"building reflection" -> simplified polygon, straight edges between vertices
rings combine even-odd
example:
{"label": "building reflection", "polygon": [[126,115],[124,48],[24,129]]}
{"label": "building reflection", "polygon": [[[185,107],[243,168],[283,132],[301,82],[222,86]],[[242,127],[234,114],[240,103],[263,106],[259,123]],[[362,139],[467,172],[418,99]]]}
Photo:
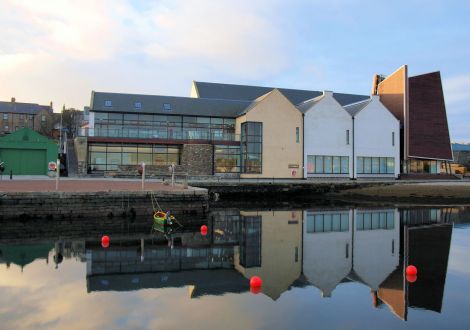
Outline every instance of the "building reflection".
{"label": "building reflection", "polygon": [[[13,263],[23,267],[37,259],[53,259],[54,267],[61,269],[63,260],[71,258],[86,263],[86,292],[111,291],[127,291],[151,288],[187,288],[188,298],[248,292],[250,278],[256,274],[263,279],[262,293],[275,301],[292,287],[312,286],[318,288],[322,297],[334,297],[344,284],[354,282],[370,288],[372,305],[377,308],[387,308],[400,319],[406,320],[410,307],[441,312],[453,224],[459,221],[458,212],[468,213],[468,209],[446,208],[435,209],[427,208],[333,208],[318,207],[307,210],[254,210],[225,209],[212,211],[207,219],[208,233],[205,237],[195,228],[188,225],[172,233],[141,233],[112,235],[110,248],[105,249],[95,240],[85,239],[59,240],[54,243],[39,243],[34,245],[0,244],[0,262],[9,265]],[[403,268],[409,264],[416,265],[420,271],[416,283],[407,283]]]}

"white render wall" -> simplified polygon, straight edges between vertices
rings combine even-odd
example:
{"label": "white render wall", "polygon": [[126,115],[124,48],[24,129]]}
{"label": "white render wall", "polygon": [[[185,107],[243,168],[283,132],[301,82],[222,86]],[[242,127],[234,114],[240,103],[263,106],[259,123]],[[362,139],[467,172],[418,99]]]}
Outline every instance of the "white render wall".
{"label": "white render wall", "polygon": [[[380,101],[378,96],[372,96],[370,103],[355,115],[354,124],[354,152],[355,156],[354,165],[354,174],[357,174],[357,157],[395,157],[395,171],[394,175],[390,174],[360,174],[355,177],[398,177],[400,172],[400,123]],[[395,132],[395,142],[392,146],[392,132]]]}
{"label": "white render wall", "polygon": [[92,111],[90,111],[89,114],[89,121],[88,130],[89,136],[94,136],[94,122],[95,124],[94,115],[95,113]]}
{"label": "white render wall", "polygon": [[[304,177],[348,177],[352,178],[352,117],[333,97],[333,92],[324,92],[322,99],[305,112],[304,119]],[[335,156],[349,156],[349,174],[307,174],[308,166],[308,155]],[[346,131],[349,130],[349,144],[346,143]]]}

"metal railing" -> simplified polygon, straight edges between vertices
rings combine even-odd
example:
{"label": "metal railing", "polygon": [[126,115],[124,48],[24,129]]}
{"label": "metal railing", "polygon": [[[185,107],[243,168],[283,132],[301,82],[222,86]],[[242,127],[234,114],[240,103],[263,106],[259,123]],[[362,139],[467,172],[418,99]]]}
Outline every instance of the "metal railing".
{"label": "metal railing", "polygon": [[178,130],[169,132],[155,129],[129,129],[125,128],[121,129],[104,129],[82,128],[79,132],[79,136],[94,137],[132,138],[147,139],[181,140],[196,140],[219,141],[240,141],[240,135],[232,133],[214,132],[203,130],[187,130],[187,129],[179,131]]}

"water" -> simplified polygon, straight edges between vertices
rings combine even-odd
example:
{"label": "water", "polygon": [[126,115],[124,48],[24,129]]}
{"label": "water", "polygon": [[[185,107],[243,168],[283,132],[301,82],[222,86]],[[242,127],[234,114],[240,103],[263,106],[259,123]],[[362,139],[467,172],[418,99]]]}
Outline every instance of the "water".
{"label": "water", "polygon": [[[376,328],[469,329],[470,322],[470,208],[390,208],[312,207],[308,209],[262,210],[228,208],[213,210],[208,216],[171,233],[150,233],[150,220],[142,219],[131,222],[116,220],[82,220],[79,226],[75,223],[6,223],[0,231],[0,328],[5,329],[305,329],[357,329]],[[415,283],[407,282],[403,269],[406,264],[417,265],[419,273]],[[262,291],[257,294],[250,292],[249,277],[257,275],[263,279]],[[110,248],[104,249],[100,244],[100,231],[104,230],[111,236]],[[198,228],[203,222],[209,226],[208,236],[201,236]]]}

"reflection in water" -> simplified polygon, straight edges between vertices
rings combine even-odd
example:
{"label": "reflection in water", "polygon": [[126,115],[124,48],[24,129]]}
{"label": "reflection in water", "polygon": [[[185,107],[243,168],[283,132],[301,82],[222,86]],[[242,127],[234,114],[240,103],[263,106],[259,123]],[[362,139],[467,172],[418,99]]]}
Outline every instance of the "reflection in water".
{"label": "reflection in water", "polygon": [[[150,288],[187,287],[189,299],[249,291],[249,277],[256,275],[263,279],[262,293],[273,300],[278,300],[283,293],[294,287],[317,287],[323,297],[332,297],[347,283],[355,282],[370,288],[372,305],[377,308],[386,306],[403,321],[407,319],[408,308],[413,307],[441,312],[452,231],[452,221],[456,220],[457,211],[453,209],[341,208],[312,208],[307,210],[295,210],[257,211],[229,209],[212,211],[208,219],[209,234],[203,237],[197,229],[188,227],[174,232],[126,235],[116,238],[112,236],[110,248],[104,250],[97,239],[60,240],[54,244],[18,245],[0,244],[0,263],[17,264],[22,268],[37,259],[47,259],[52,248],[54,265],[60,270],[62,260],[73,258],[86,263],[86,292],[119,291],[131,291]],[[419,270],[418,281],[412,284],[405,281],[404,269],[407,264],[415,264]]]}

